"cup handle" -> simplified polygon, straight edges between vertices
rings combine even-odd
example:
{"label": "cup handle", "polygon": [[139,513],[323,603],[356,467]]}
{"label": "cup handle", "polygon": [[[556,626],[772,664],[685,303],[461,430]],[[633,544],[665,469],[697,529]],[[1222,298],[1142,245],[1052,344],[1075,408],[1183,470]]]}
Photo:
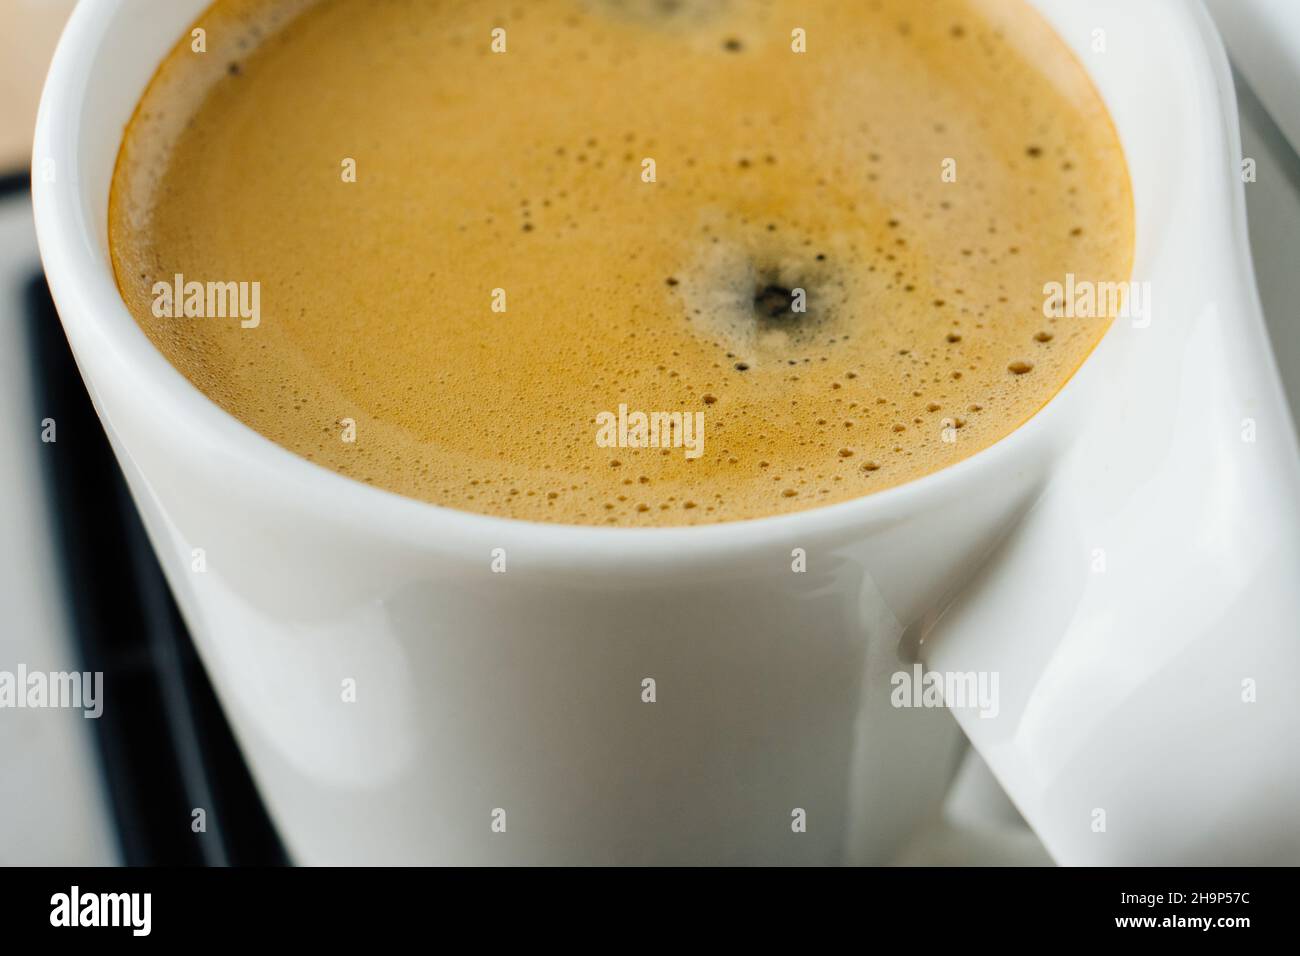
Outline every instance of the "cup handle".
{"label": "cup handle", "polygon": [[[1292,427],[1265,350],[1251,366],[1236,363],[1228,339],[1241,331],[1220,309],[1203,313],[1185,359],[1183,409],[1170,408],[1169,395],[1149,404],[1110,394],[1086,435],[1023,522],[923,641],[922,658],[939,673],[985,672],[998,675],[996,715],[958,706],[952,712],[1053,857],[1066,864],[1300,864],[1300,467]],[[1140,467],[1123,467],[1144,440],[1164,445]]]}
{"label": "cup handle", "polygon": [[[953,706],[959,724],[1053,857],[1062,864],[1300,864],[1300,453],[1260,310],[1250,264],[1240,181],[1183,209],[1150,262],[1152,321],[1145,327],[1120,320],[1059,399],[1085,405],[1078,428],[1036,505],[922,640],[921,657],[933,671],[998,675],[998,713]],[[1209,172],[1229,183],[1240,152],[1230,80],[1217,105],[1225,138]]]}

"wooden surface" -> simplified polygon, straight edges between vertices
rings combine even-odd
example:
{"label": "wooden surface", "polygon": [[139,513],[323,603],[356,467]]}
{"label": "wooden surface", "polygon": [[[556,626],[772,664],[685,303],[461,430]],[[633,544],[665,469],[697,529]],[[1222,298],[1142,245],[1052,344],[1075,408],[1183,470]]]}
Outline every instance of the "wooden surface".
{"label": "wooden surface", "polygon": [[30,162],[31,140],[40,92],[53,51],[64,22],[75,4],[74,0],[0,0],[0,173],[27,167]]}

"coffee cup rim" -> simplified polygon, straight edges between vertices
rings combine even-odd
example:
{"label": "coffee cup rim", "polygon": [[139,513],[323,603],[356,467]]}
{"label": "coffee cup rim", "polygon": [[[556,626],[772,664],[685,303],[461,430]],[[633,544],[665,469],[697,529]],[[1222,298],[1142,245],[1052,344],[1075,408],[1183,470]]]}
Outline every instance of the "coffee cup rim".
{"label": "coffee cup rim", "polygon": [[[262,481],[262,490],[292,508],[310,510],[324,521],[354,521],[390,537],[427,546],[434,540],[455,547],[498,540],[597,567],[614,556],[647,560],[711,560],[724,553],[738,554],[767,542],[795,541],[813,536],[854,536],[961,497],[969,487],[1016,471],[1055,446],[1078,389],[1078,370],[1036,413],[998,441],[954,463],[907,482],[855,498],[785,514],[704,524],[633,528],[543,522],[469,512],[408,497],[349,478],[285,449],[221,408],[172,366],[131,317],[117,288],[107,252],[107,237],[95,234],[90,158],[83,153],[87,124],[97,121],[87,103],[93,85],[126,82],[111,71],[104,47],[111,27],[128,5],[116,0],[78,4],[65,28],[49,70],[38,115],[32,165],[32,197],[39,244],[51,292],[93,399],[111,433],[114,410],[99,394],[111,385],[116,401],[129,403],[172,443],[185,446],[185,453],[228,469],[231,480]],[[1114,337],[1115,322],[1084,362],[1084,366]],[[41,174],[52,161],[53,178]],[[135,103],[143,87],[129,91]]]}

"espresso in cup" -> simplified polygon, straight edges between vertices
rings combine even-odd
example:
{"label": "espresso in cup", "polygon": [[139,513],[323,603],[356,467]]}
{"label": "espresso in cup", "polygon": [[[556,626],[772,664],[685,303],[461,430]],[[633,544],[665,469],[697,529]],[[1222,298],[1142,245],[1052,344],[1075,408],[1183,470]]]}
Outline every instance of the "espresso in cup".
{"label": "espresso in cup", "polygon": [[420,0],[218,0],[179,41],[153,78],[126,132],[112,183],[108,237],[121,295],[144,332],[183,375],[226,411],[287,449],[360,482],[448,507],[506,517],[589,525],[664,526],[758,518],[839,502],[917,479],[985,449],[1025,422],[1063,386],[1109,326],[1109,310],[1065,308],[1057,289],[1128,280],[1135,227],[1127,168],[1114,126],[1084,69],[1035,11],[1012,0],[832,3],[773,0],[531,0],[504,5]]}

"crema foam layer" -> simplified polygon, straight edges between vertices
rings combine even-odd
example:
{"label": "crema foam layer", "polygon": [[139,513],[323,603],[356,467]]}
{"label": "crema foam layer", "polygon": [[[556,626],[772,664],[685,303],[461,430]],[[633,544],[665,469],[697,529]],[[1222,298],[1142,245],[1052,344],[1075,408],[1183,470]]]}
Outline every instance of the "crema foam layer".
{"label": "crema foam layer", "polygon": [[986,448],[1025,422],[1063,386],[1110,324],[1106,309],[1054,310],[1049,284],[1127,282],[1135,228],[1128,175],[1114,125],[1080,64],[1033,10],[1013,0],[884,0],[844,3],[744,0],[533,0],[499,4],[426,0],[218,0],[162,63],[127,130],[113,180],[108,231],[118,285],[135,320],[173,365],[221,407],[280,445],[337,472],[398,493],[467,511],[555,522],[644,526],[716,522],[784,513],[853,498],[921,477]]}

